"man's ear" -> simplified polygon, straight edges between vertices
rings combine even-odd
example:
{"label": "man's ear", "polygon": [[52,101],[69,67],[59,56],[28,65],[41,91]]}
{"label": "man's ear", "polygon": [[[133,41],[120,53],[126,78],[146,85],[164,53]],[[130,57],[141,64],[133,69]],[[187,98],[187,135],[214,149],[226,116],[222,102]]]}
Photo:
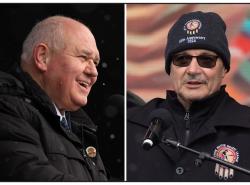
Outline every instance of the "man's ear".
{"label": "man's ear", "polygon": [[226,68],[223,68],[222,70],[221,77],[222,81],[223,80],[227,72],[228,72]]}
{"label": "man's ear", "polygon": [[40,43],[34,48],[33,53],[33,57],[35,62],[35,66],[40,70],[44,72],[47,70],[47,67],[49,55],[49,49],[47,45],[43,43]]}

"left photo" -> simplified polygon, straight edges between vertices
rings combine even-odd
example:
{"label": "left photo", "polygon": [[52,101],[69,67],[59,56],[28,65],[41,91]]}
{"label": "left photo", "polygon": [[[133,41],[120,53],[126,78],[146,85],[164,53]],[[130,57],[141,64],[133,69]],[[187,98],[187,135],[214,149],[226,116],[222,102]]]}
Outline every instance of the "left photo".
{"label": "left photo", "polygon": [[2,42],[0,50],[0,149],[0,181],[37,181],[41,182],[54,181],[96,181],[100,182],[107,181],[124,181],[124,4],[64,4],[60,3],[40,4],[29,4],[0,4],[0,20],[2,24],[1,37]]}

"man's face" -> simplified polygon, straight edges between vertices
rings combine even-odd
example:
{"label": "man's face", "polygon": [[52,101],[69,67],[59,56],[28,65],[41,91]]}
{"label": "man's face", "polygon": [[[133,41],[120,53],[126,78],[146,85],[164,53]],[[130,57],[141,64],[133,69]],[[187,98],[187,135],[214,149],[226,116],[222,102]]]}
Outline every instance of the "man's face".
{"label": "man's face", "polygon": [[79,25],[70,25],[65,33],[65,42],[66,48],[61,51],[56,51],[51,54],[50,60],[48,64],[48,69],[46,72],[46,91],[52,99],[59,109],[64,110],[71,111],[76,110],[83,106],[87,104],[87,98],[92,86],[97,80],[98,73],[96,68],[99,62],[99,53],[93,36],[89,30]]}
{"label": "man's face", "polygon": [[[193,101],[202,99],[206,97],[219,90],[223,80],[226,70],[221,59],[215,57],[216,63],[215,67],[210,68],[202,67],[199,65],[196,57],[192,57],[190,64],[185,67],[177,66],[173,64],[173,60],[178,57],[173,57],[173,59],[171,65],[170,77],[173,83],[173,86],[178,98],[184,106],[190,106]],[[208,50],[198,49],[193,49],[191,50],[186,50],[175,54],[174,56],[184,57],[188,55],[195,56],[206,56],[213,57],[218,55],[213,52]],[[209,57],[207,61],[212,60]],[[183,59],[182,57],[178,60]]]}

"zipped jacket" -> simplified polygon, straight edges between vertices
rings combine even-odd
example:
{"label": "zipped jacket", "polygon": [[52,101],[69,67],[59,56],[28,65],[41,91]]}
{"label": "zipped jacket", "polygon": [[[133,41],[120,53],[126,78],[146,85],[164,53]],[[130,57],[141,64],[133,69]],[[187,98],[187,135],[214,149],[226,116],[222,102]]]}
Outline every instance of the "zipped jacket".
{"label": "zipped jacket", "polygon": [[162,137],[176,141],[185,146],[200,152],[204,152],[212,156],[245,168],[250,170],[250,149],[249,145],[250,137],[250,108],[240,104],[228,95],[223,85],[219,91],[204,99],[193,102],[189,110],[186,111],[177,98],[176,92],[168,91],[166,99],[156,98],[144,105],[132,108],[127,111],[127,177],[128,181],[216,181],[250,181],[250,176],[240,172],[207,160],[202,160],[196,155],[187,151],[161,143],[146,152],[142,147],[142,142],[150,124],[148,117],[153,110],[160,109],[165,109],[170,113],[166,125],[162,131]]}

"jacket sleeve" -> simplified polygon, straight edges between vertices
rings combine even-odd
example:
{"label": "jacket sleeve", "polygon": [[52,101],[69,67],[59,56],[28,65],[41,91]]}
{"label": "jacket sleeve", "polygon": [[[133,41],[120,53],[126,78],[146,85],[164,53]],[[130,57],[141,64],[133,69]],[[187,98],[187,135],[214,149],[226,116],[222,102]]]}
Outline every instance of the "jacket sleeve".
{"label": "jacket sleeve", "polygon": [[7,106],[0,102],[0,168],[0,180],[3,181],[79,181],[75,177],[69,174],[65,174],[60,171],[60,169],[56,169],[53,165],[51,165],[43,150],[42,145],[40,141],[39,135],[33,127],[18,115],[14,108]]}

